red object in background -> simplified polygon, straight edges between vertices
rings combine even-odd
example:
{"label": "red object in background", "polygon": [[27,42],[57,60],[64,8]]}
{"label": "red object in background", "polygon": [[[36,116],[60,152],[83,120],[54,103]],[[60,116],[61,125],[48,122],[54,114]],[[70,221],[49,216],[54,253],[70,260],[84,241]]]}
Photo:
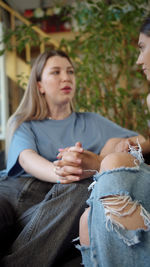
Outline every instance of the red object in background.
{"label": "red object in background", "polygon": [[29,9],[27,9],[26,11],[25,9],[23,16],[27,18],[32,18],[33,16],[33,11]]}
{"label": "red object in background", "polygon": [[56,26],[55,25],[51,25],[49,28],[50,31],[48,32],[57,32]]}
{"label": "red object in background", "polygon": [[69,29],[67,29],[64,24],[60,24],[60,26],[57,22],[57,26],[55,23],[48,20],[43,20],[41,23],[41,28],[44,32],[49,33],[63,32],[67,32],[71,30]]}
{"label": "red object in background", "polygon": [[64,24],[61,24],[60,27],[60,31],[63,32],[69,32],[71,30],[69,28],[67,29]]}
{"label": "red object in background", "polygon": [[50,25],[50,22],[47,20],[43,20],[42,23],[41,28],[44,32],[48,33],[52,32],[56,32],[57,30],[56,31],[56,26],[54,25]]}

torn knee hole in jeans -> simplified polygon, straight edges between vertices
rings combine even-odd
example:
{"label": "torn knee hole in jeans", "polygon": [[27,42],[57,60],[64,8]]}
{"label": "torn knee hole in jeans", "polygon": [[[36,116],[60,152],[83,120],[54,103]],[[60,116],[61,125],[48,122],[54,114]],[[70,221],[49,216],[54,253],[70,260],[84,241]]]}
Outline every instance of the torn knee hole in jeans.
{"label": "torn knee hole in jeans", "polygon": [[138,237],[138,232],[144,231],[148,231],[150,228],[150,213],[146,211],[146,209],[137,201],[133,201],[131,197],[128,195],[110,195],[112,196],[105,197],[100,199],[100,200],[103,205],[105,213],[106,219],[106,229],[109,231],[113,231],[117,232],[118,236],[128,245],[133,245],[140,242],[139,238]]}

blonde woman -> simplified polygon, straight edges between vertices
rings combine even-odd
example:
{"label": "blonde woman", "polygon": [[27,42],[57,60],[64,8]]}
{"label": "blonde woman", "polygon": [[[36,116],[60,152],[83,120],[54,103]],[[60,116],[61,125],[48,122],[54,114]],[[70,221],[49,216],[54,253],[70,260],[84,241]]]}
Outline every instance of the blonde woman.
{"label": "blonde woman", "polygon": [[[9,120],[8,129],[8,151],[7,168],[0,173],[1,178],[0,183],[0,214],[1,266],[25,267],[42,266],[40,267],[61,266],[67,260],[76,256],[77,252],[72,243],[78,232],[78,221],[86,206],[85,202],[89,195],[89,193],[87,189],[91,182],[91,177],[99,167],[102,158],[100,154],[102,148],[109,138],[115,137],[122,138],[130,137],[135,138],[136,133],[123,128],[97,114],[88,112],[82,113],[73,111],[72,104],[76,88],[74,67],[68,56],[63,51],[47,51],[40,55],[35,62],[31,72],[28,87],[22,100],[17,110]],[[67,154],[67,159],[58,160],[63,166],[58,166],[56,162],[60,155],[64,149]],[[9,239],[4,233],[8,232],[9,228]]]}

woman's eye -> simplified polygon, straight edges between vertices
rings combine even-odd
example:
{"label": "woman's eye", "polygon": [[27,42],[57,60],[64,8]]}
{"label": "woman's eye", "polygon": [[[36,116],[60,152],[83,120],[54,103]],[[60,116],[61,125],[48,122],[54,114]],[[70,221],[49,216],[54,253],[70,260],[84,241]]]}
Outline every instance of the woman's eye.
{"label": "woman's eye", "polygon": [[139,48],[141,52],[142,51],[144,50],[144,46],[140,46]]}
{"label": "woman's eye", "polygon": [[57,75],[59,74],[59,71],[54,71],[50,74]]}
{"label": "woman's eye", "polygon": [[69,70],[68,73],[70,74],[74,74],[74,70]]}

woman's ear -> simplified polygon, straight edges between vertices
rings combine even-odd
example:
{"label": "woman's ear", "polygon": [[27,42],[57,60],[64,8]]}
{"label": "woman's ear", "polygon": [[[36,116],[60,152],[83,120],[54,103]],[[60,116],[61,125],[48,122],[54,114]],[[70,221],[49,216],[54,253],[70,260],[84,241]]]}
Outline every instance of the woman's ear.
{"label": "woman's ear", "polygon": [[39,82],[41,81],[37,82],[38,91],[39,90],[41,94],[45,94],[45,91],[43,87],[41,82]]}

